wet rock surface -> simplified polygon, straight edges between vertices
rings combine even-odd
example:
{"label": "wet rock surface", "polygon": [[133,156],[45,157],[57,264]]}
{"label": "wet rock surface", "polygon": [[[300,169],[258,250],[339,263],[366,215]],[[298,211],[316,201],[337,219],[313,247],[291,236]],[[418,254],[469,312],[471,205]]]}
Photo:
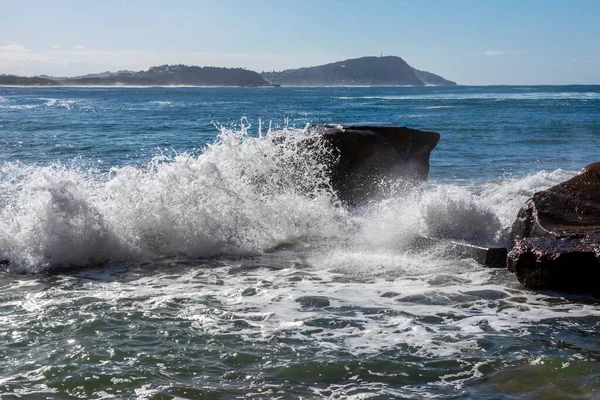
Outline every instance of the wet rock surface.
{"label": "wet rock surface", "polygon": [[527,201],[520,211],[512,228],[511,236],[514,246],[507,258],[508,269],[515,273],[521,283],[529,287],[600,293],[600,163],[595,163],[587,166],[576,176],[547,190],[537,193]]}
{"label": "wet rock surface", "polygon": [[383,189],[382,182],[389,180],[400,180],[411,182],[426,180],[429,172],[429,160],[430,154],[440,140],[440,133],[422,131],[404,127],[381,125],[316,125],[309,128],[321,134],[320,136],[331,149],[335,160],[331,166],[331,183],[333,188],[342,200],[350,204],[363,202],[368,199],[378,195]]}
{"label": "wet rock surface", "polygon": [[547,190],[536,193],[521,209],[513,226],[511,235],[514,240],[525,237],[567,237],[577,235],[600,235],[600,161],[587,166],[576,176]]}
{"label": "wet rock surface", "polygon": [[545,289],[552,289],[600,294],[600,245],[598,237],[588,237],[583,239],[569,238],[526,238],[518,240],[508,256],[507,261],[508,269],[515,273],[520,282],[527,287]]}

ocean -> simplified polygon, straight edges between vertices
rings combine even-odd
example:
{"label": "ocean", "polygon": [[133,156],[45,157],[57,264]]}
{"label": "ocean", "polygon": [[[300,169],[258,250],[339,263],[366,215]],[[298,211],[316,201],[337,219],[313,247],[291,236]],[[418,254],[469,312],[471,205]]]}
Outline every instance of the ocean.
{"label": "ocean", "polygon": [[[244,399],[386,399],[391,398],[600,399],[600,301],[590,295],[527,290],[507,270],[486,268],[469,259],[449,255],[441,245],[422,251],[412,245],[418,235],[440,236],[497,246],[508,246],[507,233],[521,205],[534,193],[574,176],[583,166],[600,160],[600,86],[460,86],[454,87],[178,88],[70,88],[0,87],[0,260],[10,261],[0,267],[0,398],[4,399]],[[441,133],[441,140],[431,155],[429,181],[412,187],[389,181],[384,194],[359,206],[346,206],[329,190],[319,152],[312,158],[296,150],[307,135],[308,123],[389,123]],[[71,270],[48,275],[48,268],[71,266]]]}

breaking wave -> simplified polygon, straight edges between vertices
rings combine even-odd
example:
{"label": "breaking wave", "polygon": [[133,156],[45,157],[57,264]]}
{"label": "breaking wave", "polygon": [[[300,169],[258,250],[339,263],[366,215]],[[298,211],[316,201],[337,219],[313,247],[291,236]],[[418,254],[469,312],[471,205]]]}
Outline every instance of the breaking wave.
{"label": "breaking wave", "polygon": [[541,172],[520,178],[467,186],[430,182],[408,189],[401,185],[386,196],[357,208],[345,208],[332,190],[327,173],[327,162],[332,156],[325,146],[315,145],[308,152],[304,151],[310,132],[300,129],[273,130],[259,137],[250,137],[245,126],[238,130],[222,128],[217,140],[200,154],[158,154],[145,166],[115,167],[106,172],[56,164],[43,166],[6,163],[0,167],[0,258],[10,260],[13,269],[24,272],[36,272],[52,266],[88,266],[117,262],[138,263],[170,257],[200,258],[223,255],[237,256],[262,254],[284,245],[298,245],[309,250],[308,259],[325,267],[388,271],[402,265],[423,265],[419,257],[410,253],[410,244],[418,234],[489,244],[504,243],[506,231],[524,200],[534,192],[559,182],[572,174],[564,171]]}

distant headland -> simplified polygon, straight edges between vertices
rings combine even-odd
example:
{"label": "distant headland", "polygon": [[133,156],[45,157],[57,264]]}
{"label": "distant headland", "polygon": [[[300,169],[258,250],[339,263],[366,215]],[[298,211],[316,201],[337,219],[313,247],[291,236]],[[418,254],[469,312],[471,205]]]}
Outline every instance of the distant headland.
{"label": "distant headland", "polygon": [[440,86],[455,86],[455,82],[447,80],[438,75],[429,72],[417,70],[405,62],[402,58],[395,56],[386,56],[382,57],[364,57],[336,62],[319,66],[274,72],[262,73],[261,76],[272,83],[284,86],[395,86],[399,85],[414,86],[425,86],[429,85]]}
{"label": "distant headland", "polygon": [[363,57],[312,67],[260,73],[241,68],[206,67],[180,65],[165,65],[152,67],[145,71],[130,71],[106,72],[74,77],[53,77],[45,75],[33,77],[23,77],[12,75],[0,75],[0,85],[13,86],[228,86],[251,87],[282,86],[395,86],[399,85],[416,86],[451,86],[457,84],[430,72],[417,70],[406,63],[402,58],[393,56],[383,57]]}

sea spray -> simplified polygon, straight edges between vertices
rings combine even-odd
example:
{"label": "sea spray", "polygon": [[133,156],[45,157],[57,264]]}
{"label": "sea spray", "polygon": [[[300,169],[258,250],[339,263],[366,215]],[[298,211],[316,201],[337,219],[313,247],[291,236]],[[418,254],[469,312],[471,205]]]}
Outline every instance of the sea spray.
{"label": "sea spray", "polygon": [[106,261],[105,249],[112,249],[113,254],[118,258],[121,251],[117,238],[109,228],[99,208],[97,199],[90,195],[98,192],[99,186],[91,173],[86,173],[58,165],[38,167],[6,163],[2,169],[4,195],[1,216],[3,223],[0,229],[0,252],[3,258],[10,260],[12,267],[21,270],[32,271],[52,265],[70,264],[75,265],[92,265]]}
{"label": "sea spray", "polygon": [[237,131],[223,129],[217,140],[198,156],[183,153],[172,156],[157,155],[143,168],[130,166],[112,169],[108,174],[57,165],[42,167],[5,164],[2,186],[9,189],[2,212],[4,223],[0,230],[0,254],[18,268],[33,271],[56,265],[83,266],[116,261],[134,262],[172,256],[203,257],[225,254],[231,255],[258,254],[281,243],[292,242],[302,237],[323,238],[337,235],[344,221],[345,210],[340,207],[328,183],[325,166],[320,160],[327,156],[329,150],[314,145],[310,154],[299,149],[307,136],[304,130],[273,132],[262,138],[249,138],[245,129]]}
{"label": "sea spray", "polygon": [[[418,235],[426,235],[485,244],[504,244],[506,232],[520,204],[536,190],[564,178],[568,173],[558,171],[465,187],[433,182],[412,186],[401,184],[389,185],[385,196],[353,208],[345,208],[331,188],[327,168],[335,155],[306,129],[270,130],[259,138],[248,136],[248,126],[243,124],[239,129],[223,129],[214,143],[208,145],[200,155],[159,153],[144,166],[114,167],[107,173],[74,165],[55,164],[44,166],[5,163],[1,170],[2,204],[0,234],[0,257],[10,260],[13,269],[32,272],[55,266],[90,266],[116,262],[136,263],[170,257],[200,258],[221,255],[258,255],[284,244],[301,244],[311,249],[309,259],[325,268],[338,268],[401,274],[439,264],[421,259],[410,245]],[[426,257],[436,259],[435,251]]]}
{"label": "sea spray", "polygon": [[425,250],[417,244],[419,236],[453,240],[489,246],[509,247],[509,230],[521,205],[537,191],[544,189],[572,176],[572,172],[559,170],[551,172],[543,171],[520,177],[468,185],[458,185],[431,181],[415,186],[398,185],[396,189],[388,192],[388,197],[372,201],[349,212],[347,229],[337,242],[324,245],[311,254],[309,259],[311,264],[356,275],[396,277],[442,272],[447,273],[459,272],[465,268],[465,261],[472,264],[472,260],[459,260],[448,255],[443,240]]}
{"label": "sea spray", "polygon": [[428,190],[421,200],[421,208],[425,227],[424,233],[432,237],[462,240],[471,243],[483,245],[491,245],[498,242],[502,227],[499,219],[487,204],[475,196],[466,189],[452,185],[438,185]]}

